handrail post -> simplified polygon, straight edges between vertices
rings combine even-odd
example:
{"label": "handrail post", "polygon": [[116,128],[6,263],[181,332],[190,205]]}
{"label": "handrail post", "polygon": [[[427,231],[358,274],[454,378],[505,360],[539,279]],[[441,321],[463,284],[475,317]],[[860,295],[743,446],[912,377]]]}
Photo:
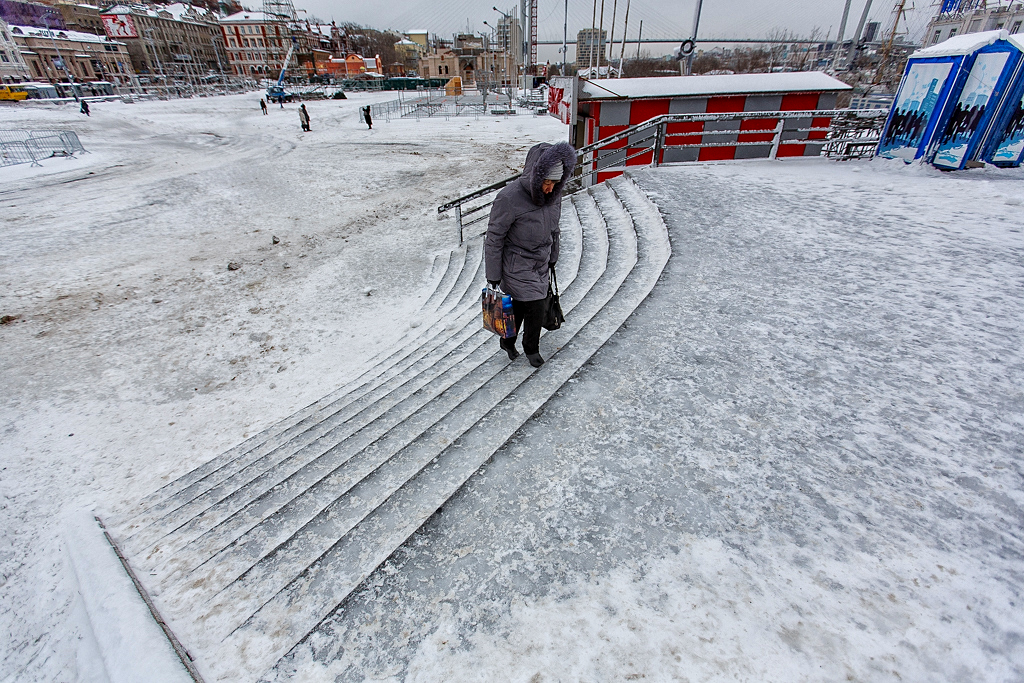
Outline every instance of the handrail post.
{"label": "handrail post", "polygon": [[785,118],[780,118],[776,126],[772,146],[769,157],[770,160],[776,160],[781,140],[782,133],[784,129],[785,122]]}
{"label": "handrail post", "polygon": [[660,157],[666,135],[667,127],[667,123],[663,121],[658,123],[658,125],[653,157],[651,167],[658,167],[660,164]]}
{"label": "handrail post", "polygon": [[463,243],[463,235],[462,214],[461,203],[455,207],[457,231],[458,230],[459,245],[461,246]]}

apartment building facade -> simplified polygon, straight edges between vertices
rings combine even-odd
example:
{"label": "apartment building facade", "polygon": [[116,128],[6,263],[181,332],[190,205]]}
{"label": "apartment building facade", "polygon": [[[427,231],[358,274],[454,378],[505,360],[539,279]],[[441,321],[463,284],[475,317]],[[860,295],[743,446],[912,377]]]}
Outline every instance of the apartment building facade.
{"label": "apartment building facade", "polygon": [[1024,2],[1018,1],[990,8],[984,0],[945,0],[939,13],[935,15],[927,27],[924,36],[923,48],[936,44],[958,35],[993,30],[1006,29],[1010,34],[1021,33],[1024,28]]}
{"label": "apartment building facade", "polygon": [[28,68],[30,77],[34,80],[52,82],[67,82],[72,78],[77,81],[106,81],[121,86],[132,85],[134,75],[128,50],[124,43],[93,34],[67,30],[54,30],[25,26],[9,26],[9,32],[18,46]]}
{"label": "apartment building facade", "polygon": [[223,36],[215,14],[197,6],[177,3],[158,7],[129,4],[112,5],[100,14],[107,37],[125,43],[135,72],[153,81],[188,80],[219,72],[224,66],[225,58]]}

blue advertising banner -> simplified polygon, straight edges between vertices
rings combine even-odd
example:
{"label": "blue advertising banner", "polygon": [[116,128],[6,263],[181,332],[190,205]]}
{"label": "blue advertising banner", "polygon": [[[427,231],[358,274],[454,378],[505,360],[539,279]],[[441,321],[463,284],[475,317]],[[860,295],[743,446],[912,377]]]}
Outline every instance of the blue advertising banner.
{"label": "blue advertising banner", "polygon": [[993,52],[978,55],[943,134],[933,164],[941,167],[957,169],[962,166],[972,139],[982,129],[981,124],[989,107],[989,101],[1010,55],[1006,52]]}
{"label": "blue advertising banner", "polygon": [[905,75],[887,127],[879,148],[879,153],[889,158],[901,158],[908,162],[915,159],[928,125],[953,66],[951,62],[912,62]]}
{"label": "blue advertising banner", "polygon": [[998,165],[1004,165],[1013,166],[1019,164],[1024,150],[1024,94],[1016,102],[1015,106],[1002,138],[992,158],[992,162]]}

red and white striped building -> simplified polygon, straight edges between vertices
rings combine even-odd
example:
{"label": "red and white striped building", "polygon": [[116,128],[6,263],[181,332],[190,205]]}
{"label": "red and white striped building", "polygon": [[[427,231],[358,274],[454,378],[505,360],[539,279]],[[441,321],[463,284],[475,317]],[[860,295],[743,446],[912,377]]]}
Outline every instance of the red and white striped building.
{"label": "red and white striped building", "polygon": [[[774,73],[653,78],[580,80],[577,87],[576,122],[572,140],[578,149],[664,114],[724,114],[742,112],[762,112],[828,110],[835,108],[837,95],[851,87],[821,72]],[[668,123],[659,163],[736,159],[769,158],[779,118],[747,118],[743,120],[725,118],[725,120]],[[654,143],[649,139],[632,146],[633,136],[599,149],[596,155],[605,171],[597,174],[596,182],[620,175],[616,157],[624,160],[621,168],[650,165],[653,161]],[[831,117],[786,118],[777,157],[815,156],[820,153],[821,145],[786,142],[786,140],[825,139],[826,131],[800,132],[799,128],[828,127]],[[728,142],[761,142],[765,144],[729,146]],[[703,143],[722,145],[711,147],[680,146]]]}

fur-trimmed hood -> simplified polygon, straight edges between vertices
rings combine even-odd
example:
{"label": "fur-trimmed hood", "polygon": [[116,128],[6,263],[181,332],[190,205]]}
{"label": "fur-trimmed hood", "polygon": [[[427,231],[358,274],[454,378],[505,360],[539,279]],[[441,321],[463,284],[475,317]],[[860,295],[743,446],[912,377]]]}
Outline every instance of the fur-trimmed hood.
{"label": "fur-trimmed hood", "polygon": [[[540,143],[531,148],[528,153],[522,176],[520,180],[524,188],[529,194],[534,204],[538,206],[550,205],[558,199],[566,182],[571,175],[576,163],[577,154],[574,148],[567,142],[561,142],[556,144]],[[563,169],[561,180],[557,182],[553,191],[546,196],[542,191],[543,181],[556,162],[561,162]]]}

